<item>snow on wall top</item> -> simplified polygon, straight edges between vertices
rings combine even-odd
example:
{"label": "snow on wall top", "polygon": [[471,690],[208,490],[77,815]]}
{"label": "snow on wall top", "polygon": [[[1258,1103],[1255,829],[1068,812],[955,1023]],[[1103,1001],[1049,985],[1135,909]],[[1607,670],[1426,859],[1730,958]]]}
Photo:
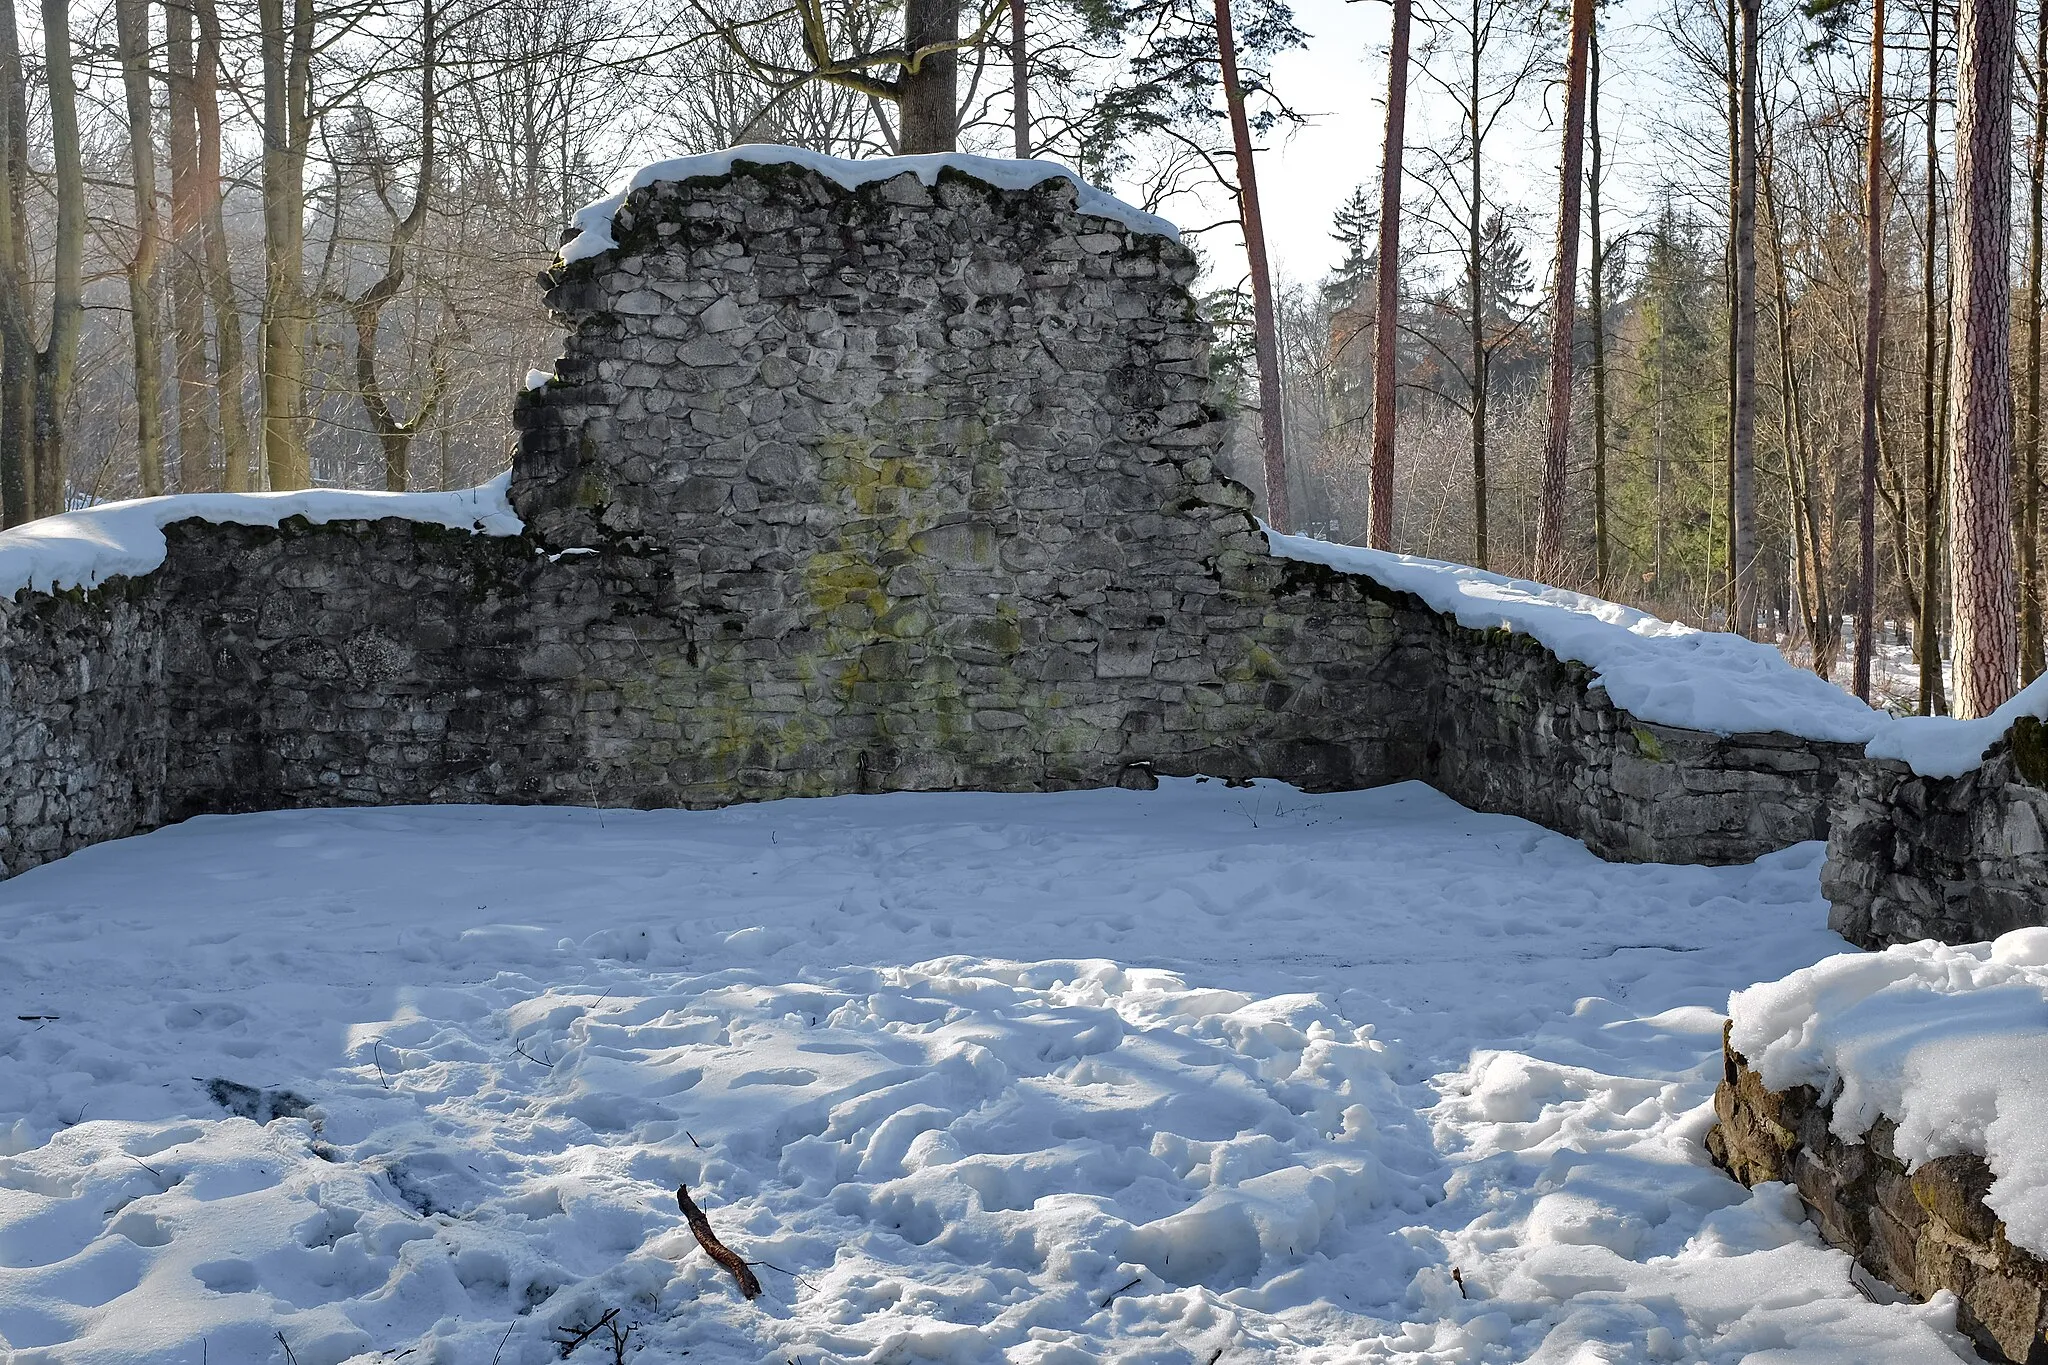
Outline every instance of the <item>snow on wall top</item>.
{"label": "snow on wall top", "polygon": [[314,489],[294,492],[172,495],[109,503],[30,522],[0,533],[0,596],[10,597],[24,587],[43,592],[96,585],[114,577],[147,574],[162,565],[167,548],[163,527],[186,519],[273,527],[296,515],[317,523],[395,517],[499,536],[519,535],[524,527],[508,501],[510,471],[476,488],[450,492],[396,493]]}
{"label": "snow on wall top", "polygon": [[1928,777],[1957,777],[1978,767],[1990,746],[2005,736],[2016,720],[2023,716],[2048,720],[2048,675],[2022,690],[1988,716],[1965,721],[1944,717],[1901,717],[1892,720],[1865,748],[1868,756],[1902,760],[1917,774]]}
{"label": "snow on wall top", "polygon": [[1391,588],[1412,593],[1434,609],[1473,629],[1502,628],[1532,637],[1561,658],[1587,664],[1616,705],[1649,722],[1725,735],[1773,731],[1815,740],[1856,743],[1869,741],[1890,719],[1833,684],[1791,664],[1777,649],[1730,634],[1702,631],[1580,593],[1450,563],[1272,532],[1266,531],[1275,555],[1368,576]]}
{"label": "snow on wall top", "polygon": [[1051,179],[1066,179],[1078,189],[1080,212],[1117,221],[1136,232],[1178,240],[1178,230],[1171,222],[1136,208],[1083,181],[1071,169],[1052,161],[1000,159],[962,154],[940,154],[849,160],[799,148],[767,144],[746,144],[721,151],[654,162],[637,169],[620,189],[579,209],[570,220],[577,233],[558,253],[563,264],[594,257],[617,246],[611,232],[614,217],[632,191],[654,183],[731,174],[739,164],[793,165],[809,169],[849,190],[911,172],[927,185],[934,184],[942,170],[950,168],[1002,189],[1025,190]]}
{"label": "snow on wall top", "polygon": [[1942,1156],[1969,1153],[1984,1156],[1995,1177],[1985,1202],[2006,1223],[2009,1240],[2036,1254],[2048,1254],[2048,927],[2017,930],[1989,943],[1952,946],[1926,941],[1832,957],[1783,978],[1734,993],[1730,1000],[1731,1042],[1773,1091],[1805,1083],[1825,1095],[1843,1086],[1832,1107],[1831,1130],[1845,1141],[1858,1141],[1881,1115],[1898,1123],[1895,1152],[1910,1165]]}

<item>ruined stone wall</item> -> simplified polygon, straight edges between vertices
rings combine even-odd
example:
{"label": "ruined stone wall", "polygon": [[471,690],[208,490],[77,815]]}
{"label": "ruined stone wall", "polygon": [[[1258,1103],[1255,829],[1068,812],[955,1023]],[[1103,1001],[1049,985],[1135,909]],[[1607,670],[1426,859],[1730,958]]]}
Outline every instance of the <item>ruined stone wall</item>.
{"label": "ruined stone wall", "polygon": [[[1069,182],[1005,191],[950,171],[928,186],[909,173],[852,191],[791,165],[639,189],[616,216],[614,249],[556,269],[547,297],[570,335],[554,381],[520,400],[512,499],[526,534],[499,538],[396,520],[257,528],[176,523],[157,572],[80,600],[20,594],[0,624],[9,698],[0,743],[10,872],[88,842],[202,812],[329,804],[477,801],[697,807],[784,796],[909,789],[1043,790],[1149,780],[1153,773],[1276,777],[1316,790],[1422,778],[1475,807],[1526,815],[1613,857],[1729,862],[1819,834],[1839,755],[1780,736],[1719,737],[1638,724],[1572,665],[1523,636],[1467,629],[1371,579],[1271,556],[1242,489],[1215,470],[1221,436],[1190,254],[1169,239],[1080,212]],[[36,804],[49,772],[71,795]]]}
{"label": "ruined stone wall", "polygon": [[1958,1324],[1991,1359],[2027,1362],[2048,1358],[2048,1262],[2009,1242],[2003,1224],[1983,1203],[1993,1176],[1981,1155],[1963,1153],[1924,1162],[1910,1172],[1893,1150],[1896,1117],[1879,1118],[1860,1142],[1846,1143],[1829,1131],[1831,1098],[1805,1086],[1772,1092],[1724,1038],[1724,1076],[1714,1096],[1718,1125],[1708,1133],[1707,1145],[1715,1161],[1747,1186],[1777,1180],[1794,1186],[1814,1223],[1829,1243],[1853,1256],[1868,1272],[1921,1301],[1944,1289],[1958,1298]]}
{"label": "ruined stone wall", "polygon": [[1921,777],[1896,759],[1860,759],[1847,768],[1830,835],[1821,888],[1831,903],[1830,926],[1850,941],[1871,948],[1928,938],[1956,944],[1988,940],[2014,929],[2048,923],[2048,738],[2040,721],[2022,717],[1975,770],[1953,778]]}

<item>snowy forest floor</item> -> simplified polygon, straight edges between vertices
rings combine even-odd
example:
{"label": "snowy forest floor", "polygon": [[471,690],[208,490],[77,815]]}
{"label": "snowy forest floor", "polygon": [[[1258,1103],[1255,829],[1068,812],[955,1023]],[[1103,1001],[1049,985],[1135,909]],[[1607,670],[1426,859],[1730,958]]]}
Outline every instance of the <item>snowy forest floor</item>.
{"label": "snowy forest floor", "polygon": [[[1598,1361],[1945,1362],[1968,1358],[1947,1306],[1872,1303],[1779,1185],[1751,1194],[1710,1166],[1703,1149],[1727,992],[1846,948],[1825,928],[1815,844],[1733,868],[1611,865],[1525,821],[1468,812],[1419,784],[1333,796],[1178,780],[1153,793],[899,795],[772,803],[704,813],[442,807],[213,817],[88,850],[0,885],[0,1323],[8,1361],[516,1365],[553,1361],[910,1362]],[[751,1305],[694,1243],[674,1200],[683,1183],[767,1286]]]}

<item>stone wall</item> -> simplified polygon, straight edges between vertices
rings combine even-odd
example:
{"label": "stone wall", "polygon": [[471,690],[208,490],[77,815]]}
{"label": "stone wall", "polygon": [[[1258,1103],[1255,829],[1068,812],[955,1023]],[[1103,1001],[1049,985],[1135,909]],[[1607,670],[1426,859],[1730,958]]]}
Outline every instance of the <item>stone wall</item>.
{"label": "stone wall", "polygon": [[1706,1142],[1715,1161],[1746,1185],[1778,1180],[1794,1185],[1812,1220],[1829,1243],[1851,1254],[1864,1268],[1896,1288],[1921,1300],[1946,1289],[1958,1298],[1958,1323],[1992,1359],[2028,1362],[2048,1359],[2048,1263],[2008,1241],[2003,1223],[1983,1204],[1992,1176],[1981,1155],[1958,1154],[1924,1162],[1910,1172],[1893,1151],[1894,1119],[1881,1117],[1859,1143],[1844,1142],[1829,1131],[1830,1099],[1807,1085],[1773,1093],[1724,1038],[1724,1077],[1714,1096],[1718,1123]]}
{"label": "stone wall", "polygon": [[1169,239],[1080,212],[1069,182],[1006,191],[950,171],[928,186],[909,173],[852,191],[791,165],[644,187],[617,214],[614,249],[556,269],[547,296],[569,335],[555,380],[520,401],[512,497],[526,534],[499,538],[396,520],[252,527],[174,524],[161,570],[84,597],[19,594],[0,623],[7,717],[0,744],[9,872],[90,842],[206,811],[355,803],[541,801],[654,807],[897,789],[1037,790],[1150,781],[1155,773],[1277,777],[1316,790],[1422,778],[1472,806],[1529,816],[1614,857],[1736,861],[1820,833],[1840,754],[1779,736],[1718,737],[1645,725],[1612,706],[1588,673],[1521,635],[1467,629],[1374,580],[1269,555],[1245,490],[1215,470],[1222,435],[1189,253]]}
{"label": "stone wall", "polygon": [[1854,943],[1871,948],[1926,938],[1955,943],[1989,940],[2014,929],[2048,922],[2048,743],[2041,721],[2023,716],[1974,771],[1952,778],[1921,777],[1896,759],[1860,759],[1846,769],[1821,884],[1831,904],[1830,926]]}

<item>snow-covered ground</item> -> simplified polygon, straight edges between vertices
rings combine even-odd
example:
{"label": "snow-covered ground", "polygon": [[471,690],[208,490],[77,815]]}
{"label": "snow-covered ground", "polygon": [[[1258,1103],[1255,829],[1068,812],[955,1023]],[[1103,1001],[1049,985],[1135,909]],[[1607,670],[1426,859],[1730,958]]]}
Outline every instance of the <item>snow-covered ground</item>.
{"label": "snow-covered ground", "polygon": [[[1702,1149],[1727,994],[1843,948],[1823,927],[1815,845],[1733,869],[1611,865],[1524,821],[1469,813],[1417,784],[1332,796],[1184,781],[1151,793],[895,796],[773,803],[709,813],[451,807],[213,817],[79,853],[0,886],[0,1322],[8,1362],[431,1362],[538,1365],[597,1323],[571,1359],[648,1361],[775,1362],[1731,1361],[1944,1362],[1958,1355],[1948,1307],[1869,1303],[1779,1186],[1751,1194],[1710,1167]],[[697,1247],[676,1212],[684,1183],[768,1290],[751,1304]]]}

